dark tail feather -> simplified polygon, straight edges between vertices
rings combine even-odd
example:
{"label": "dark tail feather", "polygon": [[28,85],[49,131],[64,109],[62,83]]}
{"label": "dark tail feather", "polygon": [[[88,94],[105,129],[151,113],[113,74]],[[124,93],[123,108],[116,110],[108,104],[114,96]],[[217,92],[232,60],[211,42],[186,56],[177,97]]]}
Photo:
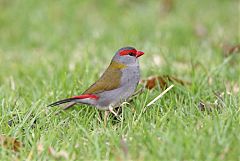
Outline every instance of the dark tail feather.
{"label": "dark tail feather", "polygon": [[75,98],[66,98],[68,99],[64,99],[53,103],[47,106],[47,107],[51,107],[59,105],[65,103],[71,102],[77,99]]}

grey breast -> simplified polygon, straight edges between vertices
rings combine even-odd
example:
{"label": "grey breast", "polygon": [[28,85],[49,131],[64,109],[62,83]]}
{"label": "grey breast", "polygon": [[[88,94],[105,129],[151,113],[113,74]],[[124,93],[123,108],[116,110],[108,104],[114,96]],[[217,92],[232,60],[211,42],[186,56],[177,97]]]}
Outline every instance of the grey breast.
{"label": "grey breast", "polygon": [[99,100],[99,109],[104,109],[108,108],[109,105],[116,106],[117,106],[122,102],[128,99],[134,92],[139,82],[140,78],[139,66],[137,62],[136,64],[130,65],[126,68],[122,70],[122,75],[120,87],[116,89],[110,91],[106,91],[102,93],[101,94],[101,100]]}

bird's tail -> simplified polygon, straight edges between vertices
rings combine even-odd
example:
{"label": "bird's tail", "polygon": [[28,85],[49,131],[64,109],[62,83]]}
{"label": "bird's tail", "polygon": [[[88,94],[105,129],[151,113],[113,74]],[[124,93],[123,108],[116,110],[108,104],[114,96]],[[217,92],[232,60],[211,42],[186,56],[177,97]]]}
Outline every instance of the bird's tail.
{"label": "bird's tail", "polygon": [[76,103],[75,102],[76,98],[68,98],[66,99],[60,100],[56,102],[50,104],[46,107],[52,107],[62,104],[72,102]]}
{"label": "bird's tail", "polygon": [[47,107],[51,107],[63,104],[68,103],[64,108],[65,109],[67,109],[73,106],[77,103],[88,104],[92,104],[90,103],[94,100],[97,100],[98,98],[98,96],[90,94],[82,94],[84,95],[74,96],[74,97],[61,100],[58,101],[48,105]]}

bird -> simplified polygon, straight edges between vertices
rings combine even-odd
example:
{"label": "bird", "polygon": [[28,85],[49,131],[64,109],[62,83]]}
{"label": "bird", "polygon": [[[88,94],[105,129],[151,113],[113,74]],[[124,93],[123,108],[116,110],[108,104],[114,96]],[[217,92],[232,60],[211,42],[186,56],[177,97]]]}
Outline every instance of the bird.
{"label": "bird", "polygon": [[105,71],[98,80],[83,92],[82,94],[68,98],[60,100],[47,106],[56,106],[62,104],[68,103],[68,105],[63,109],[67,109],[77,104],[84,104],[88,105],[93,106],[100,110],[109,111],[116,115],[113,109],[116,107],[118,107],[130,97],[134,94],[140,79],[139,57],[145,53],[132,47],[124,47],[117,50],[110,63],[110,64]]}

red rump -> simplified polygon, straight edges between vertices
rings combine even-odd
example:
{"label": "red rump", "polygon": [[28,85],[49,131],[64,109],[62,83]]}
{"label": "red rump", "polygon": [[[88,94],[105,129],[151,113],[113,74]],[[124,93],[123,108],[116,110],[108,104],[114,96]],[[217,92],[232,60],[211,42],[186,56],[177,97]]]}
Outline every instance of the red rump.
{"label": "red rump", "polygon": [[80,99],[84,99],[88,98],[93,99],[98,99],[99,97],[95,95],[89,94],[83,94],[85,95],[73,96],[72,98]]}

